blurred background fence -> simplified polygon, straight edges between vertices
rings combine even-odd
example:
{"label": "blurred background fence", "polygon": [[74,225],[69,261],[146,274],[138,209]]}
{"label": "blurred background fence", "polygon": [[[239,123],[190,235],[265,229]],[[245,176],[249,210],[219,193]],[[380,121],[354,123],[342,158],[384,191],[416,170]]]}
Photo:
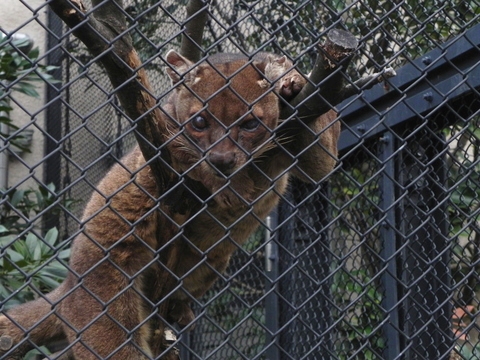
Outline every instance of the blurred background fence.
{"label": "blurred background fence", "polygon": [[[307,73],[316,55],[316,48],[330,28],[344,28],[355,34],[362,44],[347,73],[353,79],[392,66],[398,75],[337,105],[342,124],[339,164],[323,185],[291,182],[290,191],[260,231],[235,255],[227,272],[205,298],[195,303],[196,330],[182,334],[181,359],[480,359],[480,285],[480,5],[479,1],[394,0],[360,1],[215,1],[211,2],[204,44],[204,53],[272,51],[289,55]],[[3,36],[0,45],[1,174],[3,178],[0,217],[0,296],[4,310],[54,288],[65,275],[69,246],[79,227],[79,218],[92,190],[110,166],[136,144],[129,123],[123,116],[110,85],[100,66],[48,8],[48,1],[8,1],[0,23]],[[170,85],[163,73],[165,51],[178,47],[186,1],[137,0],[126,5],[132,35],[160,99]],[[45,36],[45,45],[37,51],[18,34],[31,35]],[[42,78],[49,82],[44,88],[31,85]],[[7,12],[20,7],[24,17]]]}

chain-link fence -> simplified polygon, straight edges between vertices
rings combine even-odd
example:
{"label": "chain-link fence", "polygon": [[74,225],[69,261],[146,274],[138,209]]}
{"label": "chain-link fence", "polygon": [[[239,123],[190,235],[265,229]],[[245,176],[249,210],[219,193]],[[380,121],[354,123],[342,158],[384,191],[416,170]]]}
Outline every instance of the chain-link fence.
{"label": "chain-link fence", "polygon": [[[1,180],[0,267],[0,358],[111,359],[475,359],[480,358],[479,318],[480,224],[480,4],[476,1],[274,1],[168,1],[138,0],[112,1],[7,1],[6,13],[0,16],[0,119],[1,127],[0,170]],[[46,46],[37,50],[23,34],[46,39]],[[285,76],[293,67],[310,78]],[[339,120],[330,116],[316,117],[334,107]],[[242,54],[209,58],[216,53]],[[337,124],[343,127],[337,144]]]}

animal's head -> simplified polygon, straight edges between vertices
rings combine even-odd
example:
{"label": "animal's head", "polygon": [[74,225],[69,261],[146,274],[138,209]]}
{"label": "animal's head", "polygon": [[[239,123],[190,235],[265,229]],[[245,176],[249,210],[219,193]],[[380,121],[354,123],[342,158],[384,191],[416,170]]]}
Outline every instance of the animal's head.
{"label": "animal's head", "polygon": [[245,59],[240,58],[218,57],[206,61],[196,66],[176,52],[170,51],[165,58],[171,67],[167,71],[176,89],[168,102],[169,112],[177,123],[170,144],[174,166],[192,178],[204,182],[206,177],[210,176],[223,179],[236,173],[250,160],[260,156],[272,146],[273,131],[278,124],[279,112],[279,100],[264,70],[275,71],[275,61],[269,59],[262,62],[258,61],[251,64]]}

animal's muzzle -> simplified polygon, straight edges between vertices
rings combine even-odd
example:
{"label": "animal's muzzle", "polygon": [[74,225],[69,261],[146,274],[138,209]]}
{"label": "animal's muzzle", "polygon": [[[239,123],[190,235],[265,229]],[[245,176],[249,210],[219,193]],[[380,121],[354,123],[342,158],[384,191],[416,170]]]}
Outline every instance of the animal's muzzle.
{"label": "animal's muzzle", "polygon": [[228,152],[224,152],[210,151],[207,157],[207,159],[211,166],[215,168],[218,172],[224,175],[229,175],[235,167],[236,163],[236,157],[235,153],[230,151]]}

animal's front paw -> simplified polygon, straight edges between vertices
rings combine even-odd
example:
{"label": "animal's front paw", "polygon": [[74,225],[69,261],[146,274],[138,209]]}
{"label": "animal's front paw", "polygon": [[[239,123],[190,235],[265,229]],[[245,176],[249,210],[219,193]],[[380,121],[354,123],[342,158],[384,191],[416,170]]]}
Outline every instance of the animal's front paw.
{"label": "animal's front paw", "polygon": [[277,57],[270,55],[268,58],[268,62],[265,68],[265,77],[271,81],[275,81],[275,88],[278,94],[286,100],[290,100],[298,94],[308,81],[293,65],[292,61],[285,56]]}
{"label": "animal's front paw", "polygon": [[172,324],[176,323],[182,328],[189,327],[189,330],[192,330],[194,326],[192,323],[195,319],[195,316],[189,304],[185,301],[172,301],[168,312],[168,316],[167,320]]}
{"label": "animal's front paw", "polygon": [[297,95],[302,89],[306,85],[306,81],[304,77],[295,70],[288,74],[280,80],[281,84],[279,92],[282,97],[286,99],[291,99]]}

